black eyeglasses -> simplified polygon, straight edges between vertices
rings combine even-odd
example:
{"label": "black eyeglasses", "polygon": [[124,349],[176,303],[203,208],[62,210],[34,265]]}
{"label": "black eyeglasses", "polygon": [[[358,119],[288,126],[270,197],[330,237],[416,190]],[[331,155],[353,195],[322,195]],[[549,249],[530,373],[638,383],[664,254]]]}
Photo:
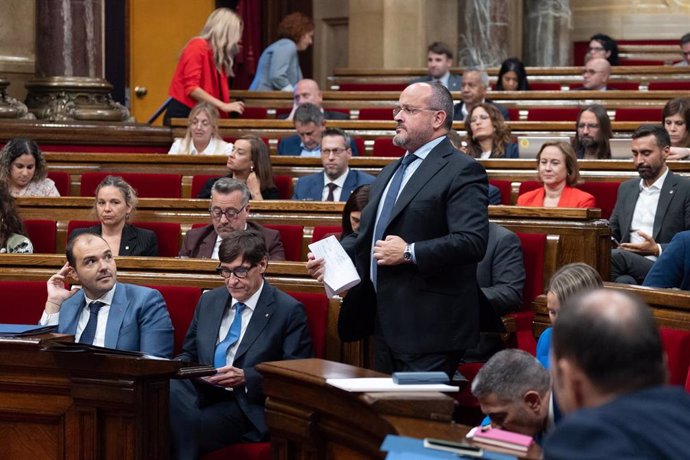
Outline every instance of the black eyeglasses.
{"label": "black eyeglasses", "polygon": [[209,208],[209,212],[214,219],[218,220],[224,215],[229,220],[233,220],[245,209],[247,205],[246,204],[239,209],[229,208],[225,210],[218,208]]}
{"label": "black eyeglasses", "polygon": [[250,270],[256,266],[255,264],[249,267],[241,266],[234,269],[226,268],[228,267],[218,266],[215,271],[223,278],[227,279],[234,275],[237,279],[246,279]]}

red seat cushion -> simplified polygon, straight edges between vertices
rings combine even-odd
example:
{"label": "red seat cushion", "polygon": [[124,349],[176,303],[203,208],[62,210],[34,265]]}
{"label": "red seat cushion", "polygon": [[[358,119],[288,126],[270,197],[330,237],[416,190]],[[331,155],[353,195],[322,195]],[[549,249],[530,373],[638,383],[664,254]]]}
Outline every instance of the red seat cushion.
{"label": "red seat cushion", "polygon": [[71,192],[71,182],[69,173],[65,172],[57,171],[51,171],[47,173],[47,177],[54,181],[57,189],[61,196],[70,196]]}
{"label": "red seat cushion", "polygon": [[602,210],[602,218],[609,219],[615,206],[617,197],[617,193],[620,183],[616,182],[585,182],[576,186],[578,188],[594,196],[596,201],[596,205]]}
{"label": "red seat cushion", "polygon": [[57,249],[57,228],[55,220],[25,220],[23,223],[29,239],[32,243],[34,248],[34,253],[42,253],[55,254]]}
{"label": "red seat cushion", "polygon": [[328,318],[329,300],[324,293],[289,292],[289,294],[304,305],[307,316],[309,330],[312,341],[315,357],[323,359],[326,355],[326,342],[328,326]]}
{"label": "red seat cushion", "polygon": [[206,183],[209,179],[213,178],[222,177],[219,175],[194,175],[192,179],[191,192],[191,198],[196,198],[203,188]]}
{"label": "red seat cushion", "polygon": [[511,193],[512,189],[510,180],[494,179],[489,179],[489,184],[493,185],[499,189],[501,196],[501,204],[506,205],[511,205]]}
{"label": "red seat cushion", "polygon": [[359,120],[386,120],[388,121],[393,119],[392,108],[363,108],[359,110]]}
{"label": "red seat cushion", "polygon": [[518,195],[521,195],[525,193],[536,189],[542,186],[538,181],[524,181],[520,183],[520,184],[518,192]]}
{"label": "red seat cushion", "polygon": [[[253,107],[245,107],[243,114],[242,112],[241,118],[246,119],[264,119],[268,118],[267,112],[267,108]],[[289,114],[289,109],[288,112]]]}
{"label": "red seat cushion", "polygon": [[201,457],[201,460],[271,460],[271,444],[268,442],[262,442],[260,443],[245,443],[232,445],[209,453]]}
{"label": "red seat cushion", "polygon": [[[611,88],[613,90],[636,91],[639,91],[640,82],[618,81],[611,81],[608,84]],[[622,63],[619,65],[628,65]],[[663,64],[658,65],[664,65]]]}
{"label": "red seat cushion", "polygon": [[70,220],[67,225],[67,235],[68,241],[71,234],[75,229],[86,228],[94,226],[99,224],[99,221],[87,220]]}
{"label": "red seat cushion", "polygon": [[174,355],[180,354],[182,348],[183,342],[193,317],[196,306],[202,293],[200,288],[180,286],[169,286],[148,286],[159,291],[162,295],[166,303],[174,329]]}
{"label": "red seat cushion", "polygon": [[402,91],[407,87],[407,83],[342,83],[338,85],[341,91]]}
{"label": "red seat cushion", "polygon": [[475,362],[471,363],[463,363],[458,366],[458,371],[468,380],[468,384],[464,386],[461,390],[452,396],[457,400],[459,405],[463,407],[472,407],[479,408],[479,403],[478,401],[471,392],[471,384],[484,363],[482,362]]}
{"label": "red seat cushion", "polygon": [[321,240],[326,236],[332,234],[338,234],[343,232],[341,226],[315,226],[313,231],[312,238],[312,242],[316,242]]}
{"label": "red seat cushion", "polygon": [[41,150],[44,152],[64,152],[87,153],[103,153],[107,154],[114,153],[140,153],[163,154],[167,154],[170,148],[170,143],[163,145],[101,145],[89,144],[85,145],[65,144],[47,144],[41,143]]}
{"label": "red seat cushion", "polygon": [[648,122],[659,123],[662,118],[663,109],[661,108],[639,107],[641,108],[617,108],[615,112],[615,121],[627,121]]}
{"label": "red seat cushion", "polygon": [[519,114],[519,110],[521,110],[517,107],[509,107],[507,108],[509,117],[511,121],[519,121],[520,117]]}
{"label": "red seat cushion", "polygon": [[128,183],[136,190],[139,197],[154,198],[181,198],[181,175],[177,174],[158,174],[136,173],[118,173],[93,172],[81,174],[81,185],[80,196],[94,196],[96,188],[107,175],[119,176]]}
{"label": "red seat cushion", "polygon": [[661,90],[682,91],[690,91],[690,80],[679,80],[677,81],[653,81],[649,83],[648,88],[649,91]]}
{"label": "red seat cushion", "polygon": [[374,140],[373,152],[373,156],[380,157],[401,157],[405,153],[405,149],[394,145],[393,142],[392,137],[379,137]]}
{"label": "red seat cushion", "polygon": [[660,327],[659,330],[664,349],[668,359],[669,382],[674,385],[684,385],[688,374],[688,370],[690,366],[690,331],[684,330],[674,329],[666,327]]}
{"label": "red seat cushion", "polygon": [[530,90],[535,91],[561,91],[561,83],[557,82],[529,82]]}
{"label": "red seat cushion", "polygon": [[45,307],[47,298],[47,294],[46,281],[0,281],[0,289],[2,293],[2,302],[0,302],[0,323],[19,324],[38,324]]}
{"label": "red seat cushion", "polygon": [[530,121],[572,121],[576,120],[581,108],[573,107],[564,107],[559,108],[551,107],[533,107],[528,109],[527,120]]}
{"label": "red seat cushion", "polygon": [[366,155],[365,148],[365,144],[364,139],[360,138],[353,138],[358,151],[358,156],[362,156]]}
{"label": "red seat cushion", "polygon": [[178,256],[181,244],[181,227],[179,223],[165,222],[136,222],[133,224],[137,227],[153,231],[156,235],[158,242],[159,256],[164,257],[176,257]]}
{"label": "red seat cushion", "polygon": [[277,224],[265,224],[265,228],[270,228],[279,231],[285,252],[286,260],[291,261],[302,261],[302,251],[303,227],[299,225]]}

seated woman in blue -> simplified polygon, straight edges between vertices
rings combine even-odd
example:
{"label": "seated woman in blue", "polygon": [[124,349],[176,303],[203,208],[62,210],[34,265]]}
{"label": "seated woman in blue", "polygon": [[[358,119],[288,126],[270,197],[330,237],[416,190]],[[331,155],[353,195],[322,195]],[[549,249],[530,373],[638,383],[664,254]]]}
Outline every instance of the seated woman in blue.
{"label": "seated woman in blue", "polygon": [[[575,295],[591,290],[603,287],[603,281],[600,275],[595,269],[584,263],[572,263],[562,267],[554,273],[549,283],[547,294],[547,307],[551,323],[553,324],[562,305],[570,298]],[[552,326],[543,331],[539,338],[536,351],[537,358],[545,368],[549,369],[549,361]]]}
{"label": "seated woman in blue", "polygon": [[492,104],[484,102],[477,105],[471,109],[465,121],[465,129],[467,130],[466,147],[463,152],[477,159],[494,158],[519,158],[519,153],[517,144],[511,142],[511,130],[506,124],[500,111]]}

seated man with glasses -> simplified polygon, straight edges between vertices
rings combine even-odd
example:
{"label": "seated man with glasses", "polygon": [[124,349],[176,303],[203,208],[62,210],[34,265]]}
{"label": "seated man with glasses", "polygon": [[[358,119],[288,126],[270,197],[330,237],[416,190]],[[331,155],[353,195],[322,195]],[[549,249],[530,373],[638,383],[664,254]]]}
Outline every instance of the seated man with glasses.
{"label": "seated man with glasses", "polygon": [[597,90],[599,91],[614,90],[615,88],[607,86],[611,67],[609,62],[603,58],[591,58],[586,63],[583,72],[583,86],[578,88],[574,88],[574,90]]}
{"label": "seated man with glasses", "polygon": [[346,201],[354,189],[362,185],[368,185],[374,181],[374,177],[361,171],[349,169],[348,164],[352,154],[350,147],[351,137],[340,128],[326,128],[323,133],[321,141],[321,157],[324,171],[299,178],[294,190],[293,199],[300,200],[327,201]]}
{"label": "seated man with glasses", "polygon": [[611,122],[605,108],[598,104],[591,104],[583,108],[578,115],[576,122],[576,135],[572,141],[572,145],[578,159],[610,159],[611,155],[610,140],[612,136]]}
{"label": "seated man with glasses", "polygon": [[224,177],[215,182],[212,188],[209,212],[212,223],[200,228],[193,228],[186,233],[179,255],[181,257],[204,258],[218,259],[218,253],[221,240],[228,237],[236,230],[247,230],[263,237],[268,250],[270,260],[285,260],[284,248],[278,231],[266,228],[258,224],[247,221],[250,208],[250,193],[245,183],[232,178]]}
{"label": "seated man with glasses", "polygon": [[268,430],[265,419],[265,395],[262,389],[262,377],[254,367],[262,362],[313,357],[312,345],[304,306],[296,300],[268,283],[263,277],[268,265],[268,254],[263,239],[256,234],[239,230],[223,240],[220,246],[218,271],[224,280],[224,285],[203,294],[197,306],[178,359],[217,367],[217,373],[211,376],[193,380],[172,380],[170,386],[171,459],[196,459],[206,452],[241,442],[259,442],[268,439]]}

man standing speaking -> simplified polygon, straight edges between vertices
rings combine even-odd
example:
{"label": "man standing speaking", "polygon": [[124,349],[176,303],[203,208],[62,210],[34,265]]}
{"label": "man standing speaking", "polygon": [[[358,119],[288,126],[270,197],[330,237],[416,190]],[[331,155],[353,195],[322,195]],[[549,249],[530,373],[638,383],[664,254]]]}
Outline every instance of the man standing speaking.
{"label": "man standing speaking", "polygon": [[[476,265],[484,257],[488,235],[488,178],[482,166],[473,159],[456,151],[446,136],[452,125],[453,104],[450,92],[439,83],[414,83],[403,91],[393,112],[396,128],[394,143],[407,150],[402,159],[385,167],[371,186],[369,205],[363,210],[359,233],[351,235],[341,242],[355,264],[362,282],[350,290],[343,302],[339,320],[339,332],[343,340],[355,340],[374,334],[374,368],[382,372],[407,371],[444,371],[451,376],[465,350],[474,346],[479,339],[479,294],[476,281]],[[310,255],[307,267],[313,278],[322,279],[324,262]]]}

